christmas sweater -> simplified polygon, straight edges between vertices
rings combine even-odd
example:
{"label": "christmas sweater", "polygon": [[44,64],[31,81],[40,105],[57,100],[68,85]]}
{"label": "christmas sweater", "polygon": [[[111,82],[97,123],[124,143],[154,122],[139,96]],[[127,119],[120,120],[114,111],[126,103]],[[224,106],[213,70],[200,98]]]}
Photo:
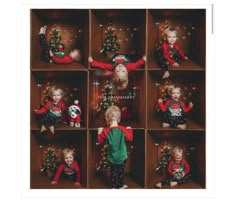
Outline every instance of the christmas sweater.
{"label": "christmas sweater", "polygon": [[163,55],[172,66],[175,62],[176,61],[172,59],[172,56],[175,54],[179,54],[184,60],[185,56],[178,43],[176,41],[173,45],[173,48],[169,46],[170,45],[166,42],[164,42],[161,47],[161,50]]}
{"label": "christmas sweater", "polygon": [[58,117],[63,116],[63,112],[66,110],[66,106],[65,105],[62,101],[58,101],[58,103],[53,103],[53,101],[49,100],[43,107],[36,111],[36,114],[41,114],[50,113],[50,115],[54,117]]}
{"label": "christmas sweater", "polygon": [[186,176],[190,171],[190,166],[188,162],[184,159],[183,159],[178,163],[174,162],[176,161],[172,159],[172,161],[171,159],[168,165],[168,168],[167,169],[169,174],[173,176],[176,172],[184,172]]}
{"label": "christmas sweater", "polygon": [[72,165],[68,165],[64,163],[59,166],[55,175],[53,179],[53,181],[58,182],[60,176],[62,172],[66,175],[69,176],[76,175],[76,182],[80,183],[80,169],[78,164],[74,159],[72,163],[70,164]]}
{"label": "christmas sweater", "polygon": [[108,144],[107,158],[111,163],[116,164],[120,164],[124,162],[127,158],[128,157],[126,145],[125,141],[130,141],[130,143],[133,139],[133,133],[132,129],[128,129],[123,126],[116,126],[112,127],[108,127],[103,130],[101,134],[98,134],[98,135],[97,139],[99,143],[101,143],[105,142],[106,139]]}
{"label": "christmas sweater", "polygon": [[[113,71],[115,68],[115,66],[113,64],[100,62],[95,60],[93,60],[93,62],[91,64],[92,67],[96,67],[101,69]],[[141,67],[145,62],[143,59],[144,58],[139,59],[138,61],[134,62],[130,62],[126,63],[125,68],[126,66],[126,69],[129,73],[132,70],[134,70]],[[121,62],[120,64],[122,64]]]}
{"label": "christmas sweater", "polygon": [[165,103],[165,104],[162,102],[158,102],[158,106],[159,106],[162,112],[168,112],[170,116],[183,116],[183,112],[187,112],[191,110],[194,107],[187,106],[189,107],[186,107],[183,101],[179,100],[180,101],[175,101],[171,99],[168,99]]}
{"label": "christmas sweater", "polygon": [[66,55],[62,57],[58,57],[54,55],[51,57],[52,59],[55,63],[64,64],[72,63],[74,61],[70,55]]}

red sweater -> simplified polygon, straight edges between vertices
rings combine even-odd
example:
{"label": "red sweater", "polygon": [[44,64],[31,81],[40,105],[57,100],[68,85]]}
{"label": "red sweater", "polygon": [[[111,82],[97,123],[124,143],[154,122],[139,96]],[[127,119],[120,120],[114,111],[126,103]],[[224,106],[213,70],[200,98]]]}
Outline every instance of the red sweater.
{"label": "red sweater", "polygon": [[[109,70],[113,71],[115,67],[111,64],[109,63],[105,63],[94,60],[93,61],[91,64],[92,67],[95,67],[106,70]],[[133,70],[140,68],[145,62],[143,59],[143,58],[139,59],[138,61],[134,62],[130,62],[125,65],[126,68],[129,73],[130,71]]]}
{"label": "red sweater", "polygon": [[181,163],[177,163],[173,160],[170,160],[169,164],[168,165],[168,171],[170,175],[173,175],[174,171],[177,170],[181,169],[181,167],[186,176],[190,171],[190,166],[188,162],[184,159],[183,159],[179,162]]}
{"label": "red sweater", "polygon": [[73,161],[70,166],[69,166],[64,163],[59,166],[55,175],[53,179],[53,181],[57,182],[58,181],[61,174],[63,172],[67,175],[74,174],[75,172],[76,176],[76,182],[80,183],[80,169],[78,164],[74,159]]}
{"label": "red sweater", "polygon": [[71,63],[74,61],[71,56],[67,55],[63,57],[60,58],[54,55],[53,54],[52,59],[55,63],[60,63],[64,64]]}
{"label": "red sweater", "polygon": [[182,109],[185,113],[186,112],[190,111],[193,107],[186,107],[183,101],[181,100],[177,101],[171,100],[173,99],[168,99],[165,103],[165,104],[162,102],[158,102],[158,106],[159,106],[162,112],[166,112],[168,108],[168,107],[172,102],[175,103],[180,103],[182,105]]}
{"label": "red sweater", "polygon": [[53,108],[51,110],[52,112],[56,112],[61,110],[63,113],[66,109],[66,108],[65,104],[61,101],[60,101],[56,104],[52,102],[54,101],[49,100],[44,106],[35,112],[37,114],[43,114],[48,112],[51,105],[54,104]]}
{"label": "red sweater", "polygon": [[185,56],[178,43],[176,42],[174,43],[173,48],[171,48],[167,42],[164,42],[161,47],[162,52],[164,57],[166,58],[169,63],[173,65],[175,63],[175,59],[174,61],[171,57],[174,53],[171,49],[174,49],[177,50],[178,54],[183,58],[185,58]]}

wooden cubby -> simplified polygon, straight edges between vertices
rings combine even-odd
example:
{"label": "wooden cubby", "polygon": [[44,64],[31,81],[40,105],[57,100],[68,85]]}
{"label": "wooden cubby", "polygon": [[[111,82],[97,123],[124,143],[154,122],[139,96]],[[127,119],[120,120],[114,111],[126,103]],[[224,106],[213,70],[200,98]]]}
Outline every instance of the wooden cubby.
{"label": "wooden cubby", "polygon": [[[166,143],[172,147],[179,145],[185,149],[185,155],[192,167],[192,182],[179,185],[174,189],[206,189],[206,89],[206,9],[200,9],[31,9],[31,30],[30,75],[31,79],[30,118],[30,188],[35,189],[74,189],[73,182],[60,179],[57,185],[51,185],[49,177],[41,175],[40,170],[43,160],[44,153],[48,146],[53,146],[60,150],[68,146],[73,147],[77,150],[76,159],[81,169],[81,189],[110,189],[109,176],[97,172],[96,165],[99,160],[101,147],[96,140],[98,127],[106,127],[106,123],[103,110],[97,111],[106,82],[112,80],[111,74],[97,68],[91,68],[88,62],[88,55],[99,61],[110,62],[109,58],[100,53],[101,47],[107,27],[111,25],[115,29],[120,47],[119,54],[128,54],[133,62],[146,54],[147,60],[144,66],[129,73],[129,84],[126,90],[118,90],[114,87],[111,91],[118,97],[117,103],[120,108],[127,107],[132,113],[132,119],[121,121],[120,125],[133,127],[134,137],[133,143],[127,143],[129,157],[126,163],[126,170],[125,183],[132,189],[155,189],[155,184],[163,178],[155,171],[159,160],[161,147]],[[161,127],[161,113],[156,110],[156,104],[161,95],[161,86],[168,80],[162,80],[162,72],[155,58],[155,49],[161,38],[162,29],[166,23],[178,30],[178,41],[185,54],[189,57],[189,61],[183,61],[178,68],[169,67],[170,73],[169,83],[178,83],[182,88],[184,96],[188,95],[184,88],[196,87],[193,102],[194,106],[193,110],[187,114],[187,129],[183,131],[178,129]],[[48,132],[40,133],[40,123],[34,112],[42,103],[45,91],[49,84],[58,86],[64,89],[65,95],[63,100],[67,107],[72,104],[74,99],[78,99],[82,110],[82,120],[80,128],[71,127],[64,123],[57,127],[53,136]],[[74,48],[80,48],[82,52],[82,61],[69,64],[56,64],[43,62],[40,58],[41,48],[38,39],[39,28],[43,25],[47,26],[46,38],[49,39],[50,32],[55,28],[59,29],[60,34],[65,41],[65,54]],[[136,93],[133,98],[125,98],[131,91]],[[190,100],[185,100],[186,105]]]}

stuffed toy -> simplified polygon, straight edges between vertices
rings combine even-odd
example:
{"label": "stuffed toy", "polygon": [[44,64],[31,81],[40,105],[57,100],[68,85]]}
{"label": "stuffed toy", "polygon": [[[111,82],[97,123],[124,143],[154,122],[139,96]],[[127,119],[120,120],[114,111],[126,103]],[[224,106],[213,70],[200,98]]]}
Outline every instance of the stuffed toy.
{"label": "stuffed toy", "polygon": [[81,114],[81,108],[79,104],[78,105],[79,101],[77,100],[75,100],[73,105],[69,106],[67,110],[67,112],[69,116],[69,125],[72,127],[80,127],[81,117],[80,118]]}

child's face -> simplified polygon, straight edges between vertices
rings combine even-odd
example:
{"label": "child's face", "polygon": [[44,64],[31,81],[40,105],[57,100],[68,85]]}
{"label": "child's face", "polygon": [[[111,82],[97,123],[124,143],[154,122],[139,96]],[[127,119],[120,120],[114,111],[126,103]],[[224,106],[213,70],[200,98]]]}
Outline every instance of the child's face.
{"label": "child's face", "polygon": [[57,90],[53,92],[52,96],[52,100],[56,103],[61,100],[62,96],[61,92],[58,90]]}
{"label": "child's face", "polygon": [[70,152],[68,153],[64,156],[64,160],[67,165],[69,165],[73,162],[74,158],[73,154],[74,153]]}
{"label": "child's face", "polygon": [[177,39],[176,34],[176,33],[172,31],[168,31],[166,34],[166,39],[168,43],[172,45],[173,44],[175,43]]}
{"label": "child's face", "polygon": [[127,80],[128,72],[125,66],[121,64],[119,64],[115,67],[115,71],[114,72],[116,73],[117,77],[119,77],[120,80]]}
{"label": "child's face", "polygon": [[173,100],[178,101],[180,99],[181,93],[180,88],[174,88],[172,91],[171,96]]}
{"label": "child's face", "polygon": [[76,59],[79,55],[79,54],[78,50],[73,50],[68,54],[73,58],[71,59]]}
{"label": "child's face", "polygon": [[175,155],[175,157],[174,158],[176,163],[180,163],[181,159],[182,161],[182,156],[180,155]]}

